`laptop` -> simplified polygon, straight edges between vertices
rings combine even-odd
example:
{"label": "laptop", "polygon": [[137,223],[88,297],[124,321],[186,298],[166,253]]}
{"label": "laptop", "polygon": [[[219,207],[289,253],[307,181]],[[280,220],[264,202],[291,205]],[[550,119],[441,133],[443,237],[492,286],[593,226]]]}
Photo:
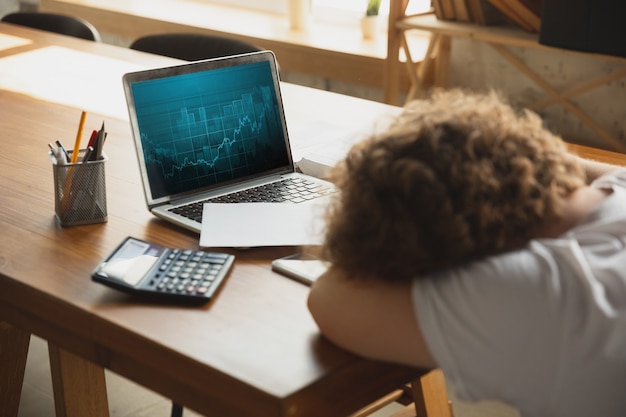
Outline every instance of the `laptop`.
{"label": "laptop", "polygon": [[326,196],[334,190],[330,182],[296,172],[289,141],[282,101],[276,59],[272,51],[262,51],[128,73],[123,76],[124,89],[147,207],[155,215],[200,234],[202,209],[205,202],[256,202],[265,201],[306,204],[315,199]]}

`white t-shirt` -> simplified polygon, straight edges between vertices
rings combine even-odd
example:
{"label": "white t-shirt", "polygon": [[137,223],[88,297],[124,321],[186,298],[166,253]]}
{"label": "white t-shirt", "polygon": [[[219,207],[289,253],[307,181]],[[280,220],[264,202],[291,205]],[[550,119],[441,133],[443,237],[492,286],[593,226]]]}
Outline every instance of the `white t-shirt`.
{"label": "white t-shirt", "polygon": [[433,356],[444,372],[448,384],[460,398],[468,400],[500,400],[518,408],[524,417],[626,417],[626,170],[619,170],[599,178],[591,186],[614,190],[590,215],[585,222],[558,238],[532,240],[525,249],[493,257],[423,279],[413,280],[413,303],[422,332]]}

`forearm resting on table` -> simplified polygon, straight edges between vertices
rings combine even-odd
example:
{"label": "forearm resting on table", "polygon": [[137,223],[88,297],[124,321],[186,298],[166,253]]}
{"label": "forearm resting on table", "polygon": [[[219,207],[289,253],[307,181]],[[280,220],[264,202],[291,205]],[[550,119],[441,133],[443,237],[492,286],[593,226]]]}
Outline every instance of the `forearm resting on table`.
{"label": "forearm resting on table", "polygon": [[621,168],[621,166],[578,157],[579,160],[584,170],[586,175],[586,179],[587,183],[590,183],[597,178],[611,171],[616,169]]}
{"label": "forearm resting on table", "polygon": [[424,368],[435,368],[436,365],[425,344],[413,309],[411,293],[411,283],[391,284],[381,280],[365,279],[349,279],[340,271],[332,267],[328,272],[318,279],[312,286],[308,302],[309,308],[322,333],[335,344],[354,353],[373,359],[394,362]]}

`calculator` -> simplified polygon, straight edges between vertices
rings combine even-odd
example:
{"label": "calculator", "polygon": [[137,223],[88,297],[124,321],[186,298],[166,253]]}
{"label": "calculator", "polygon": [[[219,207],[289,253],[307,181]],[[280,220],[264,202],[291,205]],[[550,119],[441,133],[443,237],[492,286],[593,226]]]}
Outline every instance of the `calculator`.
{"label": "calculator", "polygon": [[143,295],[159,297],[179,301],[185,301],[202,303],[211,299],[223,282],[233,264],[234,256],[226,253],[184,249],[170,248],[128,236],[113,252],[94,269],[91,277],[94,281],[122,291]]}

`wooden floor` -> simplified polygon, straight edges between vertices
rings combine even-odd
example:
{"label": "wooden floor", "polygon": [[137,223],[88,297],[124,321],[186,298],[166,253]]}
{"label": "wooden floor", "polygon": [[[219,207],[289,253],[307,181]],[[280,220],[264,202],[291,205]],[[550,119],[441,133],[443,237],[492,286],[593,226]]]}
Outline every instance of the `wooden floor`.
{"label": "wooden floor", "polygon": [[[20,404],[19,417],[51,417],[55,415],[53,402],[47,346],[46,342],[33,336],[30,345],[24,385]],[[109,400],[110,416],[115,417],[169,417],[171,409],[171,401],[157,394],[116,375],[107,371],[106,376]],[[465,404],[457,400],[453,401],[455,417],[518,417],[517,413],[500,404],[488,403],[477,405]],[[403,407],[398,404],[392,404],[375,413],[372,417],[384,417]],[[184,410],[184,417],[199,417],[200,415],[189,410]]]}

